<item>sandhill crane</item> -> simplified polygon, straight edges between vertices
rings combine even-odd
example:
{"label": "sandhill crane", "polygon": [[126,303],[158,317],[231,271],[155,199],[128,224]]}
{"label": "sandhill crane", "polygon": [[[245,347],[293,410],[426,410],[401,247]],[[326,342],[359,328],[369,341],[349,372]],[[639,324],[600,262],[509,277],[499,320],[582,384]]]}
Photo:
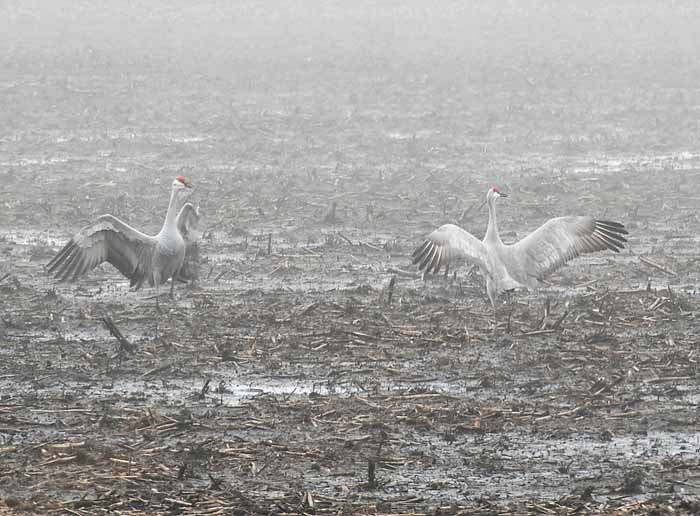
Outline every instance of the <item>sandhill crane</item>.
{"label": "sandhill crane", "polygon": [[151,286],[156,286],[156,300],[158,304],[158,286],[172,278],[170,293],[172,298],[175,279],[182,266],[186,252],[186,243],[183,235],[187,236],[191,226],[193,218],[198,216],[198,210],[190,203],[182,204],[191,191],[192,186],[184,176],[178,176],[173,180],[170,200],[164,224],[158,234],[154,236],[144,234],[115,217],[108,214],[100,216],[96,221],[82,228],[47,265],[48,273],[63,281],[74,281],[98,265],[106,261],[113,265],[125,276],[130,279],[130,283],[137,291],[146,281]]}
{"label": "sandhill crane", "polygon": [[478,266],[486,278],[487,294],[494,309],[499,293],[522,287],[537,289],[546,275],[562,267],[565,263],[582,254],[606,250],[618,252],[624,247],[626,231],[623,225],[617,222],[598,220],[588,216],[565,216],[551,219],[525,238],[513,244],[504,244],[499,235],[496,214],[496,199],[507,196],[494,186],[488,190],[485,201],[488,205],[489,217],[486,233],[482,242],[463,229],[453,224],[446,224],[433,231],[413,253],[413,263],[426,272],[438,272],[443,265],[447,267],[456,259],[462,258]]}

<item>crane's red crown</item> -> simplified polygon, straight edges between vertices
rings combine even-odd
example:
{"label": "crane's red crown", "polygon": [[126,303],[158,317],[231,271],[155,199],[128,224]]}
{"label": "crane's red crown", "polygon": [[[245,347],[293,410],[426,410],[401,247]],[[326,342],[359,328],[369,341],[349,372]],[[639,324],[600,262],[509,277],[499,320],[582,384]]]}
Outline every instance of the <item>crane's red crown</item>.
{"label": "crane's red crown", "polygon": [[187,184],[187,180],[185,176],[177,176],[176,179],[177,181],[181,182],[181,183],[186,185]]}
{"label": "crane's red crown", "polygon": [[500,193],[500,191],[498,187],[496,186],[492,186],[491,191],[495,192],[496,193]]}

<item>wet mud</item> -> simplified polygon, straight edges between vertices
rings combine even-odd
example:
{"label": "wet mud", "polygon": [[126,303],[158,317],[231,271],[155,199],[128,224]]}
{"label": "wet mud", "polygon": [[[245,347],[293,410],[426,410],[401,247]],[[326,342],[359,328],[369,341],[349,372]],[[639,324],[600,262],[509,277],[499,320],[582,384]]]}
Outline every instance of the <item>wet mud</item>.
{"label": "wet mud", "polygon": [[[198,283],[178,286],[175,300],[162,299],[163,312],[157,313],[152,290],[129,292],[127,281],[106,265],[74,285],[56,284],[42,268],[61,242],[119,192],[135,207],[151,195],[164,205],[167,182],[137,188],[130,182],[101,189],[93,209],[64,215],[58,227],[42,228],[35,223],[3,233],[1,416],[2,489],[6,504],[40,512],[45,510],[202,513],[219,508],[247,513],[335,511],[392,512],[535,510],[562,512],[601,507],[634,508],[654,500],[673,500],[681,506],[698,496],[698,311],[696,243],[691,230],[673,234],[681,224],[697,228],[696,215],[643,202],[648,188],[635,187],[639,175],[573,174],[554,180],[548,176],[508,179],[510,198],[500,206],[503,230],[516,239],[556,212],[588,212],[603,205],[606,217],[629,222],[630,244],[621,255],[601,254],[577,260],[554,277],[539,294],[520,292],[492,313],[480,275],[464,266],[453,274],[421,280],[407,258],[424,233],[438,221],[460,215],[461,203],[442,217],[429,189],[409,200],[391,192],[395,183],[369,176],[355,183],[359,191],[335,197],[344,222],[327,224],[323,193],[316,193],[319,209],[308,209],[311,182],[291,179],[284,191],[274,182],[234,173],[223,178],[193,171],[202,192],[214,186],[223,198],[261,193],[287,196],[289,208],[275,215],[274,200],[245,203],[222,204],[206,197]],[[378,222],[356,214],[380,198],[385,214]],[[102,322],[107,314],[135,350],[123,348]],[[636,223],[629,213],[643,209],[664,216]],[[487,213],[473,211],[468,220],[483,231]],[[66,175],[61,179],[79,191],[86,178]],[[35,202],[37,196],[16,191],[17,205]],[[670,198],[675,194],[667,178],[655,186]],[[61,195],[52,206],[64,210],[71,206],[71,197]],[[486,184],[479,184],[466,203],[478,203]],[[699,179],[700,174],[683,172],[684,181]],[[160,211],[143,209],[143,220]]]}

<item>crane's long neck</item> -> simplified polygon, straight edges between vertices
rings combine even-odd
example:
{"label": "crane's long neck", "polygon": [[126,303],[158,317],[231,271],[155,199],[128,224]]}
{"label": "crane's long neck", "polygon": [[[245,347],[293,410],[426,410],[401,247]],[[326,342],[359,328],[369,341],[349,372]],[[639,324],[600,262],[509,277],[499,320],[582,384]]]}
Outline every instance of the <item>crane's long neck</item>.
{"label": "crane's long neck", "polygon": [[176,228],[177,222],[177,217],[179,205],[177,191],[174,187],[171,192],[171,195],[167,212],[164,224],[163,229],[170,228]]}
{"label": "crane's long neck", "polygon": [[498,231],[495,202],[495,198],[489,198],[487,202],[488,206],[489,213],[489,217],[485,240],[495,244],[503,245]]}

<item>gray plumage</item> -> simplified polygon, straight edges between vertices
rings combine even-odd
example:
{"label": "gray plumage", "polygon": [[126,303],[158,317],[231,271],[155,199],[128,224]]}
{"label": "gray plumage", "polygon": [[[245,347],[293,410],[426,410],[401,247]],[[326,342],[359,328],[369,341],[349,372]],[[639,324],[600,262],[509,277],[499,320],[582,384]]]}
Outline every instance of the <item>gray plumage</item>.
{"label": "gray plumage", "polygon": [[192,229],[200,213],[189,203],[182,205],[191,188],[191,184],[183,176],[179,176],[173,181],[170,201],[164,225],[156,236],[147,235],[133,228],[112,215],[102,215],[95,222],[84,227],[71,239],[47,265],[48,272],[59,280],[66,281],[74,281],[105,261],[111,264],[130,280],[131,286],[138,290],[145,282],[156,287],[178,274],[185,257],[187,245],[196,236]]}
{"label": "gray plumage", "polygon": [[190,203],[185,203],[180,211],[178,215],[177,222],[178,229],[185,243],[185,258],[178,274],[177,279],[182,282],[195,281],[199,280],[199,265],[200,261],[199,250],[199,241],[201,234],[197,228],[201,215],[200,208],[195,206]]}
{"label": "gray plumage", "polygon": [[520,287],[537,288],[546,275],[560,268],[567,262],[582,254],[606,250],[617,252],[624,248],[626,231],[623,225],[616,222],[597,220],[587,216],[570,216],[551,219],[535,231],[518,242],[510,245],[503,243],[498,232],[495,204],[497,197],[507,197],[494,187],[487,192],[486,202],[489,209],[489,220],[486,234],[482,242],[455,224],[446,224],[431,233],[413,254],[413,263],[426,272],[439,272],[442,267],[447,267],[457,259],[463,259],[478,266],[486,278],[488,296],[493,306],[499,294],[507,290]]}
{"label": "gray plumage", "polygon": [[192,203],[187,202],[183,205],[178,214],[177,219],[177,226],[178,230],[182,236],[186,246],[187,247],[195,243],[199,239],[200,234],[197,230],[197,225],[201,216],[199,206],[195,207]]}

